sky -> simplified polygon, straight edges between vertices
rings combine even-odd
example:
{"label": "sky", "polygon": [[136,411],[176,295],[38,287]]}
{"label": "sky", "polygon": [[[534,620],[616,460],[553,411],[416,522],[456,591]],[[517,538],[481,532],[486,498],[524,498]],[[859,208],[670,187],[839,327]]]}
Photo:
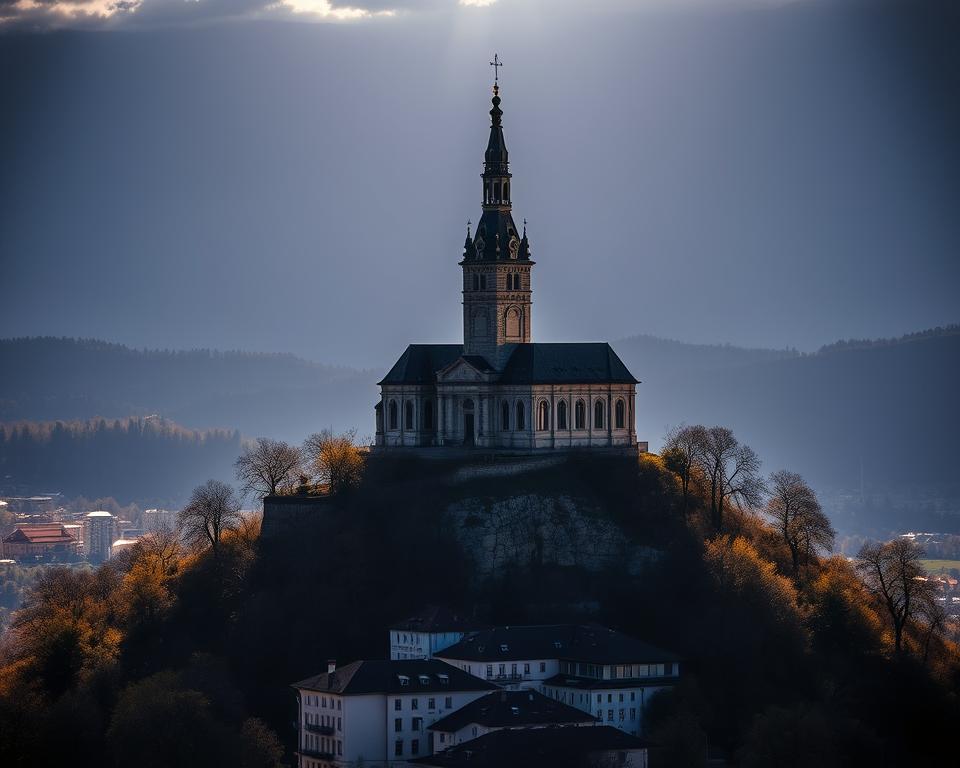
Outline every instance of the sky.
{"label": "sky", "polygon": [[515,219],[528,219],[534,267],[534,340],[611,340],[642,333],[687,341],[812,350],[841,338],[887,337],[960,321],[960,80],[956,10],[933,0],[632,0],[358,0],[353,4],[308,0],[0,0],[0,336],[47,335],[93,337],[140,347],[287,351],[330,363],[385,369],[410,342],[449,342],[461,339],[459,266],[467,220],[479,218],[482,156],[488,134],[492,55],[500,55],[505,136],[510,151]]}

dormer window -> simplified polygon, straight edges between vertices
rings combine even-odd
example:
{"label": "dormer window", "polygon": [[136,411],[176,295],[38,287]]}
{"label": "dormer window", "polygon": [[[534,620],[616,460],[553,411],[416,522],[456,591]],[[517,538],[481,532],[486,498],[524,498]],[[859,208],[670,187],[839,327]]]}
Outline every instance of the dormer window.
{"label": "dormer window", "polygon": [[509,649],[508,644],[505,643],[500,645],[500,652],[507,652]]}
{"label": "dormer window", "polygon": [[449,675],[442,673],[437,675],[438,678],[441,685],[449,685]]}
{"label": "dormer window", "polygon": [[405,687],[409,686],[410,678],[404,675],[398,675],[399,683],[401,687]]}
{"label": "dormer window", "polygon": [[421,685],[429,685],[430,683],[430,679],[428,675],[419,675],[419,681]]}

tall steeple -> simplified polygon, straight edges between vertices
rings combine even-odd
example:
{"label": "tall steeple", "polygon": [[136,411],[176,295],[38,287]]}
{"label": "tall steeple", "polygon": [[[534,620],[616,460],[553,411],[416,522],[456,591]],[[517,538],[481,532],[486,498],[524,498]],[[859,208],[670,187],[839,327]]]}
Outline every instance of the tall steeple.
{"label": "tall steeple", "polygon": [[[464,340],[465,354],[482,356],[497,369],[501,369],[516,344],[531,342],[531,261],[525,227],[522,240],[512,217],[511,184],[508,156],[503,129],[500,90],[497,77],[493,87],[490,132],[484,159],[482,178],[482,214],[471,243],[469,229],[462,264],[464,275]],[[493,64],[498,69],[502,64],[496,55]]]}

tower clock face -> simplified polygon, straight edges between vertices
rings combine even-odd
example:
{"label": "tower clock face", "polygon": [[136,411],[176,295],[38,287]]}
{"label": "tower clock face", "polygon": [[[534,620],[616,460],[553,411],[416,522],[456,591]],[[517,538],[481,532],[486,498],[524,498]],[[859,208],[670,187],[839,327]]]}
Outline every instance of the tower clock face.
{"label": "tower clock face", "polygon": [[515,236],[512,236],[509,242],[509,249],[510,257],[514,259],[518,258],[519,242]]}
{"label": "tower clock face", "polygon": [[485,245],[484,241],[481,237],[477,237],[475,241],[476,253],[478,259],[482,259]]}

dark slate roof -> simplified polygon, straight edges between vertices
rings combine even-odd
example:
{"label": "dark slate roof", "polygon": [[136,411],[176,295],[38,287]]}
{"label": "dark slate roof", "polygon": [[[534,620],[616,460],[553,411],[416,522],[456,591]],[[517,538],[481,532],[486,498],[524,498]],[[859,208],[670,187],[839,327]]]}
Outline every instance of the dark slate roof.
{"label": "dark slate roof", "polygon": [[[337,668],[334,672],[317,675],[292,684],[293,688],[350,695],[378,693],[398,694],[437,693],[445,691],[472,691],[495,690],[496,686],[438,660],[362,660]],[[405,686],[401,680],[404,676],[408,681]]]}
{"label": "dark slate roof", "polygon": [[562,768],[585,765],[587,757],[600,752],[638,750],[648,747],[649,742],[609,726],[503,729],[491,732],[428,757],[412,760],[414,764],[433,766],[469,766],[473,768],[505,768],[539,766]]}
{"label": "dark slate roof", "polygon": [[532,690],[516,691],[498,691],[479,698],[430,725],[427,730],[454,732],[470,724],[478,724],[491,728],[557,724],[592,723],[597,720],[591,714],[554,700]]}
{"label": "dark slate roof", "polygon": [[676,685],[680,678],[676,676],[650,677],[623,679],[612,679],[604,680],[559,674],[544,681],[543,686],[561,687],[581,690],[634,688],[647,687],[660,687],[668,685]]}
{"label": "dark slate roof", "polygon": [[[541,384],[638,383],[607,342],[593,343],[533,343],[516,345],[499,380],[503,384]],[[494,370],[482,356],[463,356],[463,345],[447,344],[411,344],[379,384],[428,384],[436,382],[436,373],[461,357],[481,371],[488,372]]]}
{"label": "dark slate roof", "polygon": [[437,653],[438,658],[484,662],[529,660],[534,659],[556,659],[587,662],[597,664],[658,663],[678,661],[675,655],[614,630],[595,625],[560,624],[554,625],[501,626],[470,634],[461,641]]}
{"label": "dark slate roof", "polygon": [[389,629],[408,631],[430,633],[459,632],[475,631],[485,628],[485,626],[466,617],[458,614],[445,607],[437,606],[424,606],[421,610],[403,620],[391,625]]}
{"label": "dark slate roof", "polygon": [[638,383],[607,342],[593,343],[534,343],[518,345],[508,360],[500,382],[507,384],[598,383]]}
{"label": "dark slate roof", "polygon": [[463,352],[463,346],[458,344],[410,344],[403,354],[379,384],[420,383],[436,383],[436,373],[459,358]]}

